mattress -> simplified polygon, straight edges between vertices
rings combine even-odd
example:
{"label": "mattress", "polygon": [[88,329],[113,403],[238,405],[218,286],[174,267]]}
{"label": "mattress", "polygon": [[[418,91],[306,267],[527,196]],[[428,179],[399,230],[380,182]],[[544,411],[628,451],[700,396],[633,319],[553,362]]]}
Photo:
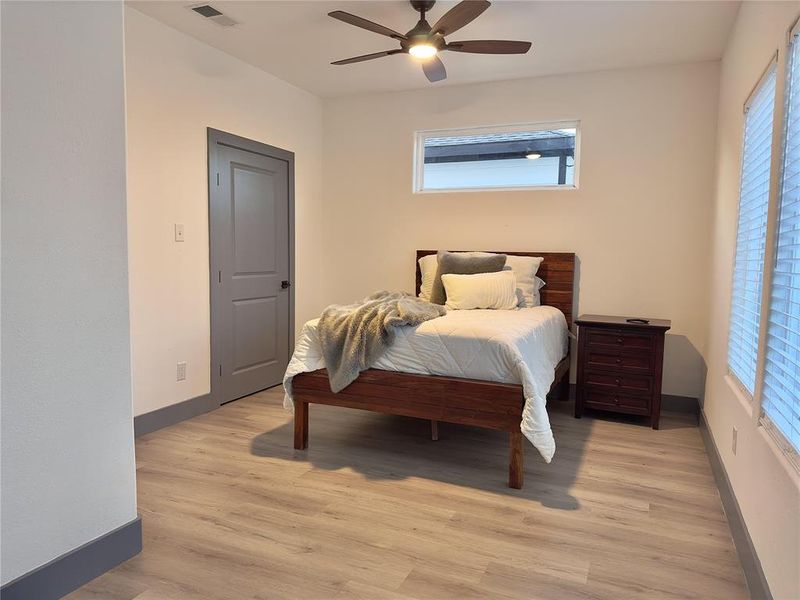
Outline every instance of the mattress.
{"label": "mattress", "polygon": [[[398,328],[394,344],[372,367],[376,369],[417,374],[459,377],[522,385],[525,402],[520,430],[548,463],[555,453],[555,444],[546,410],[546,395],[553,383],[555,366],[566,356],[568,349],[568,328],[563,313],[554,307],[539,306],[512,310],[454,310],[441,317],[423,323],[415,327]],[[317,331],[318,318],[305,323],[284,377],[285,398],[284,407],[292,409],[292,378],[300,373],[314,371],[325,367]]]}

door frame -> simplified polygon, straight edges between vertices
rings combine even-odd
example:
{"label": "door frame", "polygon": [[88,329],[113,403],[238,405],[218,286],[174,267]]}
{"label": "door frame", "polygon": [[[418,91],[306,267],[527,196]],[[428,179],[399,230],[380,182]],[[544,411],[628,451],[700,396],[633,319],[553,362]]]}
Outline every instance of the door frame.
{"label": "door frame", "polygon": [[219,158],[217,150],[219,146],[223,146],[243,150],[287,162],[288,189],[289,265],[289,329],[288,351],[290,358],[294,350],[295,334],[295,171],[294,166],[295,156],[293,152],[209,127],[207,130],[208,178],[209,278],[210,352],[210,401],[213,406],[218,406],[223,403],[219,399],[221,354],[220,343],[214,336],[214,324],[219,320],[220,302],[215,299],[215,292],[218,288],[220,266],[215,258],[212,230],[212,207],[214,196],[218,189]]}

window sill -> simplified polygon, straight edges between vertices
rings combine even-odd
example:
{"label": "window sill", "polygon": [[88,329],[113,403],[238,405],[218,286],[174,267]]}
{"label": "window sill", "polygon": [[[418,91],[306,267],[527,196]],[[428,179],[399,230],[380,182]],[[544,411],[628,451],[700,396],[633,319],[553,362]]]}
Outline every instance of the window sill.
{"label": "window sill", "polygon": [[508,192],[525,191],[529,192],[534,191],[574,191],[579,189],[579,185],[554,185],[552,186],[530,186],[508,187],[488,187],[466,188],[450,188],[413,190],[414,195],[415,194],[461,193],[486,192]]}

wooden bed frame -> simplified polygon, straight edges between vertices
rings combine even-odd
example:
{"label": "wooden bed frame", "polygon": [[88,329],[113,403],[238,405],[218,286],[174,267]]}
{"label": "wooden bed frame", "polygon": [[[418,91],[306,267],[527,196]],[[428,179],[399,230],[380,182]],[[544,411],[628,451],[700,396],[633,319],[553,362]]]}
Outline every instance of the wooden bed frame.
{"label": "wooden bed frame", "polygon": [[[508,384],[452,377],[421,375],[370,369],[361,373],[357,380],[339,393],[331,393],[326,369],[296,375],[293,382],[294,406],[294,448],[307,449],[308,441],[309,404],[315,403],[353,408],[388,414],[415,417],[431,421],[433,440],[437,437],[437,422],[441,421],[507,431],[510,438],[509,487],[521,489],[523,482],[523,438],[520,428],[524,400],[521,385]],[[572,330],[575,253],[527,252],[499,252],[508,255],[544,257],[537,274],[548,284],[541,290],[541,303],[559,308],[566,316],[568,327]],[[549,392],[560,399],[567,400],[569,387],[569,352],[554,369],[554,381]],[[436,250],[417,250],[416,293],[420,291],[421,277],[418,259],[425,255],[436,254]]]}

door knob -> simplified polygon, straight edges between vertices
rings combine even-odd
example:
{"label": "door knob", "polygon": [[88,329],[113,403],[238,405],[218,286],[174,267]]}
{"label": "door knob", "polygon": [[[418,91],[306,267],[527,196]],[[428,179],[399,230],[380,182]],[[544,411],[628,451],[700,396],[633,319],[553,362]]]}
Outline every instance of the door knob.
{"label": "door knob", "polygon": [[281,281],[281,289],[286,289],[290,287],[291,285],[291,284],[288,280],[285,280]]}

